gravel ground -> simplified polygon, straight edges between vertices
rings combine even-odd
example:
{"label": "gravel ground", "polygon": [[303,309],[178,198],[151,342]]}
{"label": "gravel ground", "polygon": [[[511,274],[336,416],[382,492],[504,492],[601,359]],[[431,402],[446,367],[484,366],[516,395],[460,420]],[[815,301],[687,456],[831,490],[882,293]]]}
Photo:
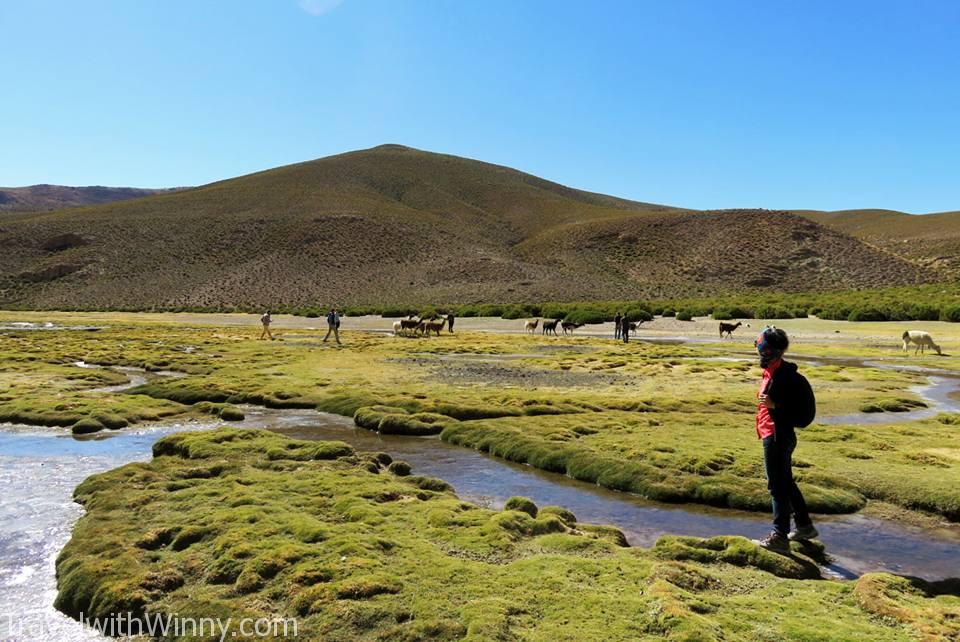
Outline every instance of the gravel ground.
{"label": "gravel ground", "polygon": [[407,364],[412,368],[429,368],[431,378],[450,384],[468,383],[501,387],[512,386],[537,387],[541,386],[560,387],[588,387],[619,384],[625,381],[624,377],[609,373],[577,372],[518,367],[496,362],[493,358],[482,361],[459,361],[426,357],[405,357],[394,361]]}

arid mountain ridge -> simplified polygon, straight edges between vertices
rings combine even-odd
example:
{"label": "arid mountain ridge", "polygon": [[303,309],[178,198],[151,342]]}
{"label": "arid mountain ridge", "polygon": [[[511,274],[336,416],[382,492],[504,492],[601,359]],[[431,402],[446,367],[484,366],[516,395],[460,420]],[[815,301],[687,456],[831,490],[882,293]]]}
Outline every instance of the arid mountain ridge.
{"label": "arid mountain ridge", "polygon": [[73,207],[87,206],[145,197],[178,190],[183,188],[154,189],[123,187],[92,186],[76,187],[58,185],[40,184],[24,187],[0,187],[0,212],[24,212],[49,211]]}
{"label": "arid mountain ridge", "polygon": [[41,308],[243,308],[273,306],[503,302],[662,298],[772,289],[800,291],[864,288],[936,282],[951,278],[958,266],[960,213],[924,216],[753,210],[698,211],[622,199],[570,188],[507,167],[395,145],[386,145],[278,168],[194,188],[159,193],[140,198],[47,212],[5,214],[0,221],[0,305]]}

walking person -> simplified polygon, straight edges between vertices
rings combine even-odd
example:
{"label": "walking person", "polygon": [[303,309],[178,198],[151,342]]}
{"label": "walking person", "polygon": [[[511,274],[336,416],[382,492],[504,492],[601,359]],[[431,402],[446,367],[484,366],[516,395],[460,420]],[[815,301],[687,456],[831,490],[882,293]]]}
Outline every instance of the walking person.
{"label": "walking person", "polygon": [[615,340],[620,338],[621,332],[621,325],[622,315],[618,310],[614,319],[615,333]]}
{"label": "walking person", "polygon": [[448,325],[448,329],[450,333],[453,333],[453,329],[455,318],[453,313],[452,312],[447,314],[446,318]]}
{"label": "walking person", "polygon": [[327,315],[328,331],[323,341],[326,342],[332,333],[336,340],[337,344],[341,344],[339,335],[340,319],[340,315],[336,308],[331,308]]}
{"label": "walking person", "polygon": [[262,331],[260,336],[258,340],[264,340],[266,336],[271,340],[275,340],[271,332],[270,327],[272,321],[272,317],[270,311],[266,311],[260,318],[260,321],[262,325]]}
{"label": "walking person", "polygon": [[[815,539],[819,534],[812,522],[803,496],[792,475],[792,456],[797,444],[796,428],[803,428],[813,420],[815,413],[815,400],[807,379],[799,374],[796,364],[785,361],[783,355],[789,345],[788,337],[782,329],[767,326],[755,341],[763,374],[758,397],[759,402],[756,423],[757,436],[762,441],[765,472],[772,501],[773,529],[765,539],[753,541],[762,547],[775,552],[789,553],[789,542]],[[790,530],[792,512],[796,528]]]}
{"label": "walking person", "polygon": [[629,341],[630,322],[628,317],[624,314],[621,318],[620,323],[620,335],[622,338],[624,343],[628,343]]}

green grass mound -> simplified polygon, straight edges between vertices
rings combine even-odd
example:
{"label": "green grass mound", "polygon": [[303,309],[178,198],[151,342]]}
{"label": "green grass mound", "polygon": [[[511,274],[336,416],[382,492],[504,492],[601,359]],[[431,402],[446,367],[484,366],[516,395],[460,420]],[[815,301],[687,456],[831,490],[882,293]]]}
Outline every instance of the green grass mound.
{"label": "green grass mound", "polygon": [[359,408],[354,414],[354,421],[357,426],[377,431],[383,434],[394,434],[420,436],[439,434],[448,426],[457,422],[449,416],[431,412],[418,412],[410,413],[404,408],[380,405]]}
{"label": "green grass mound", "polygon": [[889,412],[906,412],[920,408],[926,408],[927,404],[923,401],[906,398],[884,398],[863,403],[860,407],[860,411],[866,413]]}
{"label": "green grass mound", "polygon": [[219,417],[225,421],[242,421],[246,418],[244,412],[235,406],[228,405],[220,410]]}
{"label": "green grass mound", "polygon": [[390,473],[402,477],[410,475],[411,471],[411,466],[407,462],[400,460],[394,460],[387,468]]}
{"label": "green grass mound", "polygon": [[960,578],[936,582],[928,582],[917,578],[901,577],[880,573],[869,573],[856,580],[854,594],[863,609],[887,621],[896,622],[916,630],[924,640],[960,640]]}
{"label": "green grass mound", "polygon": [[528,498],[518,496],[514,496],[505,501],[504,510],[511,511],[520,511],[526,513],[535,519],[538,514],[538,509],[535,503]]}
{"label": "green grass mound", "polygon": [[657,540],[653,550],[654,554],[663,559],[709,563],[723,562],[737,566],[756,568],[773,574],[779,577],[799,579],[816,579],[822,577],[817,562],[802,551],[812,549],[792,542],[791,554],[785,555],[767,551],[743,537],[731,536],[720,536],[707,539],[693,537],[663,536]]}
{"label": "green grass mound", "polygon": [[118,430],[126,427],[129,425],[129,421],[121,415],[107,412],[94,414],[92,418],[102,424],[106,428],[110,430]]}
{"label": "green grass mound", "polygon": [[539,509],[538,514],[542,516],[547,515],[553,515],[557,517],[567,524],[570,525],[576,524],[577,520],[575,515],[567,509],[560,506],[545,506]]}
{"label": "green grass mound", "polygon": [[136,395],[144,395],[160,399],[166,399],[187,405],[193,405],[204,401],[222,404],[237,393],[223,389],[216,384],[192,378],[182,380],[162,380],[135,387],[127,390],[127,394]]}
{"label": "green grass mound", "polygon": [[[625,548],[623,534],[614,528],[576,523],[561,507],[543,507],[535,517],[523,510],[490,511],[459,500],[440,479],[382,474],[381,467],[396,464],[381,453],[357,453],[340,443],[320,447],[330,458],[304,457],[319,444],[293,440],[267,431],[224,428],[215,431],[174,434],[157,442],[153,461],[127,465],[89,478],[76,489],[75,499],[87,509],[57,560],[57,608],[72,616],[99,617],[177,613],[179,617],[296,618],[298,638],[313,640],[451,640],[824,639],[897,641],[924,634],[950,636],[956,625],[956,588],[946,585],[901,585],[901,579],[881,574],[869,582],[805,581],[780,577],[814,577],[806,551],[775,557],[738,538],[663,538],[653,550]],[[185,642],[191,637],[173,635],[163,639]],[[512,507],[523,508],[529,500],[516,500]]]}
{"label": "green grass mound", "polygon": [[74,434],[88,434],[98,432],[105,429],[106,427],[103,423],[91,417],[81,419],[74,423],[71,429]]}
{"label": "green grass mound", "polygon": [[298,441],[290,440],[280,443],[268,439],[273,434],[263,430],[249,429],[222,429],[213,432],[195,433],[179,433],[161,438],[152,447],[154,458],[166,455],[181,457],[185,459],[207,459],[226,452],[244,452],[248,449],[266,443],[271,446],[264,449],[268,458],[278,460],[287,459],[299,461],[333,459],[354,454],[353,448],[344,442],[334,441]]}
{"label": "green grass mound", "polygon": [[246,418],[242,410],[230,404],[224,403],[217,403],[206,401],[195,404],[194,408],[198,411],[216,416],[225,421],[242,421]]}

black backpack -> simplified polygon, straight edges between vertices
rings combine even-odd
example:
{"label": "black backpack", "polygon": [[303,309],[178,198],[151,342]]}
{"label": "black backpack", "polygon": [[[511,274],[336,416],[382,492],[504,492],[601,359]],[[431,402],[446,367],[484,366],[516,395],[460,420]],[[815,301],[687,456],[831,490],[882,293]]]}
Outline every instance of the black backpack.
{"label": "black backpack", "polygon": [[790,402],[787,408],[792,425],[796,428],[805,428],[813,422],[816,416],[816,402],[814,393],[808,380],[801,373],[796,373],[790,390]]}

